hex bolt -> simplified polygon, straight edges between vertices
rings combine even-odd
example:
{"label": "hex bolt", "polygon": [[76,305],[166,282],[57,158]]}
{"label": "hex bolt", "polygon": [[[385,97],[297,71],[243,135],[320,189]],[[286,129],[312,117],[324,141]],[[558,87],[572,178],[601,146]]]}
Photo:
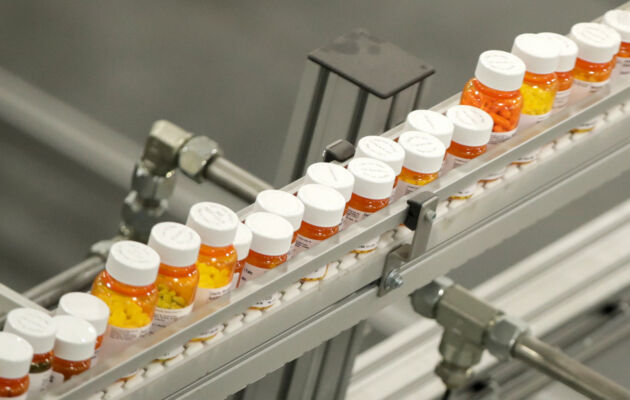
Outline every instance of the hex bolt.
{"label": "hex bolt", "polygon": [[402,277],[398,271],[394,270],[390,272],[386,278],[385,286],[390,290],[396,289],[402,286],[404,282]]}
{"label": "hex bolt", "polygon": [[435,220],[437,215],[435,211],[430,209],[429,209],[425,211],[424,217],[426,221],[431,222]]}

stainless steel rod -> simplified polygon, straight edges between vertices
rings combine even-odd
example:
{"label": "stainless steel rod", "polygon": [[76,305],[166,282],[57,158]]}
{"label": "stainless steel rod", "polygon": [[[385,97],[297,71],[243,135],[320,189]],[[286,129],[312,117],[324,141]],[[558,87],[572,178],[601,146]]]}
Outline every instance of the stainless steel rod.
{"label": "stainless steel rod", "polygon": [[205,177],[225,189],[250,203],[254,202],[258,193],[264,190],[273,189],[271,185],[231,162],[223,157],[218,157],[210,163],[205,172]]}
{"label": "stainless steel rod", "polygon": [[545,374],[561,382],[592,399],[601,400],[630,400],[630,391],[568,356],[558,349],[542,341],[531,335],[525,335],[517,341],[513,350],[514,357],[524,362]]}
{"label": "stainless steel rod", "polygon": [[80,290],[88,286],[103,267],[103,260],[98,256],[91,256],[82,262],[39,284],[24,292],[23,295],[41,306],[48,308],[54,306],[62,295],[68,292]]}

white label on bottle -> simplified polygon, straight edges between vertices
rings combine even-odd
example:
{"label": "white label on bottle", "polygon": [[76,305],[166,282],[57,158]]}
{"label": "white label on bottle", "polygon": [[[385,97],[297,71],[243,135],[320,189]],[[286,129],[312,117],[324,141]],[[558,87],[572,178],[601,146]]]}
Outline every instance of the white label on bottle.
{"label": "white label on bottle", "polygon": [[45,371],[40,372],[36,373],[29,373],[29,386],[28,393],[38,393],[44,391],[48,387],[52,371],[51,367]]}
{"label": "white label on bottle", "polygon": [[400,179],[396,189],[396,196],[395,194],[396,199],[398,199],[410,193],[412,193],[419,189],[420,186],[415,185],[404,181]]}
{"label": "white label on bottle", "polygon": [[501,169],[496,171],[491,172],[491,173],[482,179],[482,181],[491,181],[499,179],[503,177],[505,173],[507,168],[505,167]]}
{"label": "white label on bottle", "polygon": [[[267,272],[270,269],[260,268],[252,265],[246,262],[243,269],[243,273],[241,279],[241,283],[253,280]],[[264,298],[256,302],[251,308],[260,309],[264,309],[269,307],[273,305],[280,297],[279,293],[275,293],[272,295]]]}
{"label": "white label on bottle", "polygon": [[558,110],[563,108],[568,104],[569,96],[571,92],[571,88],[569,88],[569,89],[561,91],[557,91],[556,94],[553,105],[553,109]]}
{"label": "white label on bottle", "polygon": [[109,331],[109,338],[114,341],[119,342],[132,342],[146,336],[150,333],[151,324],[138,328],[124,328],[118,327],[111,325]]}
{"label": "white label on bottle", "polygon": [[177,309],[169,309],[158,307],[156,306],[153,320],[151,332],[153,333],[157,331],[158,329],[163,328],[182,317],[187,315],[191,313],[193,306],[192,304],[186,307]]}
{"label": "white label on bottle", "polygon": [[225,295],[230,292],[232,285],[231,281],[229,284],[219,288],[206,288],[198,287],[196,293],[195,302],[199,304],[205,304],[210,301],[215,300]]}
{"label": "white label on bottle", "polygon": [[[372,214],[357,210],[351,207],[348,207],[343,222],[344,229],[351,225],[360,221]],[[373,250],[377,247],[379,237],[377,237],[357,247],[354,251],[361,252],[369,252]],[[400,188],[404,182],[400,182],[398,186]]]}
{"label": "white label on bottle", "polygon": [[630,57],[622,57],[616,56],[616,63],[615,67],[613,71],[613,76],[616,77],[620,76],[626,79],[630,78]]}
{"label": "white label on bottle", "polygon": [[[321,242],[320,240],[311,239],[304,236],[298,234],[295,244],[294,251],[294,255],[296,255],[303,251],[312,247]],[[328,264],[319,268],[315,271],[305,276],[303,279],[308,280],[320,280],[324,278],[328,270]]]}
{"label": "white label on bottle", "polygon": [[8,397],[0,396],[0,399],[20,400],[26,400],[27,398],[27,394],[30,393],[30,389],[28,392],[18,396]]}
{"label": "white label on bottle", "polygon": [[522,164],[530,163],[536,160],[538,156],[539,150],[530,153],[522,157],[518,158],[515,162],[515,163]]}
{"label": "white label on bottle", "polygon": [[49,382],[47,386],[48,389],[53,388],[60,385],[64,382],[64,375],[61,373],[54,371],[52,371],[49,377]]}
{"label": "white label on bottle", "polygon": [[585,81],[575,78],[574,81],[571,96],[572,101],[578,101],[586,97],[591,94],[596,93],[609,83],[609,79],[601,82],[591,82]]}
{"label": "white label on bottle", "polygon": [[473,195],[477,188],[477,184],[473,184],[473,185],[467,187],[457,192],[455,195],[451,196],[451,198],[456,199],[465,199],[469,198]]}
{"label": "white label on bottle", "polygon": [[157,359],[159,361],[166,361],[174,358],[185,351],[185,348],[182,346],[178,346],[178,347],[166,353]]}
{"label": "white label on bottle", "polygon": [[201,335],[196,337],[191,340],[193,341],[206,341],[213,338],[219,331],[220,330],[220,326],[215,326],[201,334]]}
{"label": "white label on bottle", "polygon": [[494,144],[501,143],[509,139],[516,133],[517,129],[513,129],[513,130],[505,132],[492,132],[489,142],[490,144]]}
{"label": "white label on bottle", "polygon": [[550,116],[551,112],[537,115],[532,115],[523,113],[520,117],[518,129],[523,130],[528,128],[546,119]]}

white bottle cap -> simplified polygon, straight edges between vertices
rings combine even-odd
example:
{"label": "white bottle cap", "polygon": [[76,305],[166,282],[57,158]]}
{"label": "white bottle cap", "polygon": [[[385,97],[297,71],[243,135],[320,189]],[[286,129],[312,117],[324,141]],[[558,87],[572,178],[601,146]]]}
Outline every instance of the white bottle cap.
{"label": "white bottle cap", "polygon": [[0,332],[0,378],[11,379],[21,378],[27,375],[29,372],[33,355],[33,348],[26,340],[12,333],[6,332]]}
{"label": "white bottle cap", "polygon": [[194,264],[197,260],[201,243],[200,236],[191,228],[182,224],[171,222],[163,222],[157,224],[152,228],[148,242],[148,246],[155,250],[160,257],[161,263],[173,267],[188,267]]}
{"label": "white bottle cap", "polygon": [[329,227],[338,226],[342,220],[345,208],[346,202],[342,195],[336,190],[320,184],[308,184],[301,187],[298,192],[298,197],[303,203],[305,207],[304,222],[319,227]]}
{"label": "white bottle cap", "polygon": [[201,236],[201,244],[212,247],[224,247],[233,243],[235,237],[238,224],[238,217],[232,210],[220,204],[212,202],[200,202],[192,206],[189,212],[186,225],[192,228]]}
{"label": "white bottle cap", "polygon": [[556,33],[545,32],[538,35],[556,46],[559,55],[558,62],[557,72],[566,72],[571,71],[574,69],[576,58],[577,58],[578,48],[574,41],[567,37]]}
{"label": "white bottle cap", "polygon": [[316,183],[325,185],[334,189],[341,193],[347,203],[350,199],[354,185],[354,176],[345,168],[339,165],[325,162],[318,162],[309,166],[306,172],[305,183]]}
{"label": "white bottle cap", "polygon": [[621,40],[626,43],[630,42],[630,12],[625,10],[615,9],[616,10],[611,10],[605,13],[603,19],[603,23],[618,32],[621,37]]}
{"label": "white bottle cap", "polygon": [[234,241],[234,245],[237,255],[239,261],[243,260],[247,258],[252,240],[252,234],[250,229],[242,223],[239,223],[238,226],[236,236]]}
{"label": "white bottle cap", "polygon": [[97,335],[95,328],[92,324],[78,317],[67,315],[59,315],[52,318],[53,322],[56,327],[56,338],[53,352],[56,357],[69,361],[83,361],[91,358],[94,354]]}
{"label": "white bottle cap", "polygon": [[80,318],[92,324],[95,329],[98,336],[103,335],[106,330],[110,313],[109,308],[105,302],[99,298],[93,295],[81,292],[72,292],[64,295],[60,298],[58,308],[56,312],[57,315],[68,315]]}
{"label": "white bottle cap", "polygon": [[603,63],[610,62],[615,54],[619,51],[621,40],[620,35],[613,29],[605,25],[597,23],[579,23],[572,26],[569,36],[578,45],[578,53],[577,57],[591,63]]}
{"label": "white bottle cap", "polygon": [[392,168],[380,161],[374,159],[359,157],[351,160],[347,166],[348,170],[352,173],[355,179],[355,183],[353,193],[363,198],[378,200],[389,198],[391,195],[396,176]]}
{"label": "white bottle cap", "polygon": [[291,246],[294,230],[291,224],[284,218],[268,212],[256,212],[246,217],[245,225],[251,230],[252,234],[251,250],[264,255],[273,256],[278,256],[287,254]]}
{"label": "white bottle cap", "polygon": [[257,195],[254,207],[254,211],[265,211],[285,218],[293,227],[294,231],[298,230],[301,224],[304,212],[304,205],[294,195],[281,190],[264,190]]}
{"label": "white bottle cap", "polygon": [[391,167],[397,175],[400,174],[402,167],[405,153],[401,146],[391,139],[380,136],[365,136],[358,141],[354,157],[364,157],[376,159],[385,163]]}
{"label": "white bottle cap", "polygon": [[484,85],[490,88],[500,91],[514,91],[520,89],[522,84],[526,68],[522,60],[516,56],[507,52],[498,50],[489,50],[482,53],[479,57],[475,72],[475,77]]}
{"label": "white bottle cap", "polygon": [[438,138],[443,143],[446,149],[450,146],[453,132],[453,125],[449,119],[442,114],[434,111],[426,110],[416,110],[408,113],[404,127],[404,131],[415,131],[427,133]]}
{"label": "white bottle cap", "polygon": [[399,138],[399,142],[404,149],[406,153],[404,165],[409,170],[420,173],[429,174],[435,173],[439,171],[442,165],[446,149],[442,142],[433,136],[426,133],[410,131],[402,134]]}
{"label": "white bottle cap", "polygon": [[489,141],[494,122],[491,116],[486,112],[476,107],[465,105],[457,105],[452,107],[447,111],[446,115],[454,124],[453,142],[466,146],[472,146],[474,147],[486,145]]}
{"label": "white bottle cap", "polygon": [[526,71],[535,74],[548,74],[553,73],[557,70],[558,62],[558,51],[555,45],[542,37],[532,33],[525,33],[519,35],[515,38],[511,52],[518,57],[525,63]]}
{"label": "white bottle cap", "polygon": [[55,328],[53,324],[52,319],[48,314],[39,310],[27,308],[19,308],[11,311],[7,314],[4,331],[13,333],[27,340],[32,347],[34,354],[44,354],[50,352],[53,347],[55,339]]}
{"label": "white bottle cap", "polygon": [[105,266],[106,271],[115,279],[125,284],[133,286],[144,286],[149,285],[155,282],[158,272],[160,261],[159,255],[147,245],[132,241],[126,240],[117,242],[111,246]]}

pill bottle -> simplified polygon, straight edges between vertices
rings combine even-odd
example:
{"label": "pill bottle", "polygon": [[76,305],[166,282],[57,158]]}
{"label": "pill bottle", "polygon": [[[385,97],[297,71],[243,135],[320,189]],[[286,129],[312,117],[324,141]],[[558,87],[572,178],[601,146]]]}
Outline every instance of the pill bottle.
{"label": "pill bottle", "polygon": [[[389,203],[391,195],[391,189],[395,180],[395,174],[391,167],[380,161],[368,158],[360,157],[355,157],[349,163],[347,168],[353,175],[355,179],[355,183],[352,195],[346,212],[343,219],[343,229],[386,207]],[[377,246],[379,237],[377,237],[357,247],[354,251],[356,253],[367,253],[373,251]]]}
{"label": "pill bottle", "polygon": [[90,365],[94,366],[96,362],[98,353],[101,347],[107,330],[110,311],[106,303],[96,296],[87,293],[77,292],[72,292],[64,295],[60,298],[57,310],[55,315],[69,315],[83,319],[92,324],[96,331],[97,337],[95,347],[95,353]]}
{"label": "pill bottle", "polygon": [[399,144],[391,139],[380,136],[365,136],[358,141],[354,157],[365,157],[375,159],[383,162],[392,168],[396,176],[393,190],[394,190],[398,181],[398,176],[401,171],[405,155],[405,152]]}
{"label": "pill bottle", "polygon": [[6,332],[0,332],[0,399],[25,400],[29,389],[29,370],[33,357],[33,348],[26,340],[12,333]]}
{"label": "pill bottle", "polygon": [[96,331],[92,324],[80,318],[68,315],[58,315],[52,318],[56,329],[56,336],[53,351],[54,355],[52,365],[51,386],[56,386],[76,375],[80,374],[88,370],[91,366],[91,360],[94,355],[97,335]]}
{"label": "pill bottle", "polygon": [[[298,232],[298,237],[295,245],[292,250],[295,255],[314,246],[318,243],[331,237],[338,233],[339,229],[344,213],[346,202],[342,195],[337,191],[329,187],[318,184],[306,184],[299,189],[298,193],[298,197],[304,205],[305,209],[303,221]],[[312,273],[305,276],[301,281],[315,281],[323,279],[326,275],[328,271],[328,264],[321,267]]]}
{"label": "pill bottle", "polygon": [[[211,202],[202,202],[194,205],[190,209],[186,224],[198,233],[201,239],[201,246],[196,265],[199,272],[199,283],[195,300],[196,308],[211,302],[217,304],[227,304],[228,298],[237,261],[237,255],[233,244],[239,220],[236,214],[228,208],[220,204]],[[198,341],[205,341],[214,337],[219,329],[217,325],[193,340]]]}
{"label": "pill bottle", "polygon": [[[578,53],[576,63],[573,71],[574,83],[571,96],[572,100],[577,101],[599,91],[608,84],[615,64],[615,54],[619,51],[621,40],[620,35],[610,27],[597,23],[579,23],[572,26],[569,36],[578,46]],[[574,133],[583,133],[590,132],[600,118],[597,117],[580,125],[570,132]]]}
{"label": "pill bottle", "polygon": [[252,233],[243,223],[239,223],[236,235],[234,242],[234,246],[237,254],[237,262],[232,283],[232,289],[239,287],[243,269],[245,264],[245,261],[249,253],[252,237]]}
{"label": "pill bottle", "polygon": [[429,134],[440,140],[446,149],[450,146],[453,132],[453,126],[449,119],[442,114],[434,111],[426,110],[414,110],[407,115],[403,130],[403,132],[408,131],[416,131]]}
{"label": "pill bottle", "polygon": [[336,190],[344,197],[346,204],[350,201],[354,184],[354,176],[345,168],[339,165],[330,163],[321,162],[310,165],[307,169],[304,182],[305,184],[312,183],[321,184],[332,188]]}
{"label": "pill bottle", "polygon": [[268,212],[284,218],[293,226],[294,232],[292,240],[292,244],[294,244],[297,238],[297,232],[301,224],[304,211],[304,206],[294,195],[280,190],[264,190],[257,195],[253,210]]}
{"label": "pill bottle", "polygon": [[105,302],[110,309],[109,328],[107,338],[108,346],[120,348],[149,334],[155,308],[158,298],[158,293],[155,283],[160,262],[158,254],[148,246],[134,241],[122,241],[114,243],[111,247],[106,261],[105,268],[97,277],[93,284],[91,293]]}
{"label": "pill bottle", "polygon": [[556,33],[545,32],[537,35],[555,46],[558,52],[558,65],[556,69],[556,73],[558,80],[558,87],[553,106],[553,110],[559,110],[565,107],[568,103],[569,97],[573,83],[573,71],[576,60],[578,48],[574,41],[567,37]]}
{"label": "pill bottle", "polygon": [[[175,222],[164,222],[156,224],[152,229],[147,245],[157,252],[161,261],[156,282],[159,296],[152,324],[151,332],[154,333],[175,321],[191,313],[194,305],[199,278],[196,264],[201,244],[201,240],[198,234],[191,228]],[[157,360],[167,360],[173,358],[184,351],[183,346],[179,346]]]}
{"label": "pill bottle", "polygon": [[[252,234],[252,239],[248,256],[245,262],[241,280],[241,285],[245,284],[255,279],[270,270],[276,268],[286,262],[291,245],[294,229],[292,225],[284,218],[268,212],[254,212],[247,217],[244,224],[249,228]],[[280,296],[277,293],[259,300],[250,308],[254,309],[263,310],[273,306]]]}
{"label": "pill bottle", "polygon": [[519,124],[519,129],[525,129],[549,117],[550,116],[558,86],[556,71],[558,64],[558,51],[555,45],[537,34],[525,33],[517,36],[514,41],[511,53],[518,57],[525,63],[526,71],[520,91],[523,98],[523,106]]}
{"label": "pill bottle", "polygon": [[475,77],[468,81],[462,91],[460,104],[474,106],[487,112],[494,120],[493,132],[490,140],[493,144],[502,142],[510,138],[516,132],[518,125],[523,104],[523,100],[520,90],[525,74],[525,64],[518,57],[504,51],[490,50],[482,53],[479,57],[475,72]]}
{"label": "pill bottle", "polygon": [[55,327],[51,317],[46,313],[38,310],[27,308],[19,308],[11,311],[7,314],[4,331],[15,334],[26,340],[32,346],[33,354],[29,372],[29,393],[39,393],[47,388],[49,380],[52,370],[53,348],[55,340]]}
{"label": "pill bottle", "polygon": [[[479,108],[463,105],[452,106],[445,115],[454,123],[454,132],[451,146],[447,151],[447,161],[453,168],[462,165],[486,152],[493,125],[493,121],[489,114]],[[466,199],[472,196],[477,185],[475,184],[451,196],[451,199]]]}
{"label": "pill bottle", "polygon": [[606,25],[614,29],[621,37],[621,43],[619,51],[616,56],[615,66],[612,75],[613,78],[619,76],[625,78],[630,78],[630,12],[625,10],[616,9],[605,12],[602,22]]}
{"label": "pill bottle", "polygon": [[428,184],[437,178],[442,165],[442,161],[445,156],[445,147],[442,142],[435,137],[426,133],[409,131],[403,133],[399,138],[399,143],[403,148],[406,154],[396,193],[394,198],[397,199],[415,191],[421,186]]}

